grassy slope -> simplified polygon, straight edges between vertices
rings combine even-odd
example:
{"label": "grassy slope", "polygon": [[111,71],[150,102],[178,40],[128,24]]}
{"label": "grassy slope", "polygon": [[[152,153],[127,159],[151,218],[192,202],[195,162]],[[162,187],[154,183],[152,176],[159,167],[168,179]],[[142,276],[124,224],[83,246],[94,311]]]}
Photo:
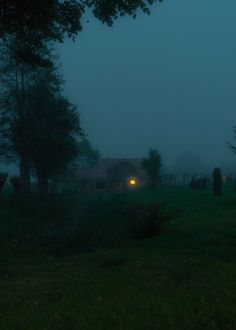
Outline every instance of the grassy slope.
{"label": "grassy slope", "polygon": [[0,329],[6,330],[69,329],[91,330],[96,329],[108,330],[125,329],[129,330],[154,329],[177,329],[182,330],[215,329],[236,330],[236,224],[236,194],[226,189],[224,196],[214,199],[210,191],[191,191],[180,189],[155,193],[150,192],[133,194],[130,199],[151,201],[158,200],[166,200],[172,205],[182,209],[182,213],[177,219],[166,225],[161,236],[143,241],[137,241],[118,249],[108,249],[73,257],[59,259],[47,258],[29,258],[1,257],[0,270]]}

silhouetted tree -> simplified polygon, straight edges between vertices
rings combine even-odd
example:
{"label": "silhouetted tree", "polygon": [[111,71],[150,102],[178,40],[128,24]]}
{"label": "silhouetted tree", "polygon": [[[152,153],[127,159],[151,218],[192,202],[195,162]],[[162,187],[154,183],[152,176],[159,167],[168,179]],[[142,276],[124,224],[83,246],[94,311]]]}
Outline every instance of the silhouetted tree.
{"label": "silhouetted tree", "polygon": [[154,190],[157,186],[160,174],[160,170],[162,165],[162,161],[160,153],[157,151],[159,150],[151,149],[149,151],[149,158],[143,159],[142,164],[143,169],[146,171],[151,181],[151,186]]}
{"label": "silhouetted tree", "polygon": [[[10,156],[18,156],[20,160],[20,174],[23,192],[27,193],[30,189],[30,178],[29,161],[27,158],[27,153],[23,145],[16,155],[15,148],[10,148],[11,144],[8,140],[12,141],[12,137],[9,133],[9,125],[12,129],[13,122],[16,122],[16,116],[22,127],[25,125],[27,115],[26,110],[26,106],[27,100],[26,95],[36,76],[37,76],[42,72],[42,68],[38,66],[32,66],[19,59],[15,52],[22,46],[13,36],[9,36],[0,42],[0,66],[2,74],[0,77],[1,91],[1,114],[0,123],[1,129],[0,133],[1,141],[1,149],[5,151],[5,155]],[[49,48],[46,46],[37,51],[44,63],[44,68],[47,69],[53,68],[53,58],[52,53]],[[24,133],[22,131],[22,139]]]}
{"label": "silhouetted tree", "polygon": [[[51,66],[49,67],[33,68],[24,64],[25,73],[24,87],[19,86],[18,78],[11,80],[17,67],[12,67],[13,71],[10,70],[10,82],[9,86],[5,88],[2,98],[2,102],[0,122],[0,135],[5,155],[16,160],[18,155],[20,156],[20,176],[23,192],[26,185],[30,181],[26,181],[26,174],[29,178],[29,171],[31,163],[36,171],[41,194],[46,196],[48,188],[48,181],[51,175],[63,170],[69,161],[73,160],[79,150],[75,137],[82,134],[77,109],[65,98],[61,94],[62,86],[63,82],[55,67]],[[21,93],[24,93],[24,107],[22,107],[21,98]]]}
{"label": "silhouetted tree", "polygon": [[[39,78],[32,87],[28,90],[27,97],[27,120],[23,128],[19,122],[19,126],[14,129],[16,133],[16,145],[19,150],[22,146],[26,149],[30,161],[33,165],[36,171],[38,182],[38,187],[41,195],[46,196],[48,192],[48,181],[50,177],[65,170],[67,166],[79,153],[78,143],[76,138],[84,134],[80,126],[79,115],[76,107],[60,94],[60,90],[57,89],[58,79],[54,74],[47,73]],[[21,140],[22,132],[26,132],[23,140]]]}
{"label": "silhouetted tree", "polygon": [[56,41],[63,42],[65,34],[73,39],[82,29],[82,17],[86,12],[88,8],[98,20],[112,27],[113,21],[119,17],[127,14],[134,17],[136,16],[136,11],[139,9],[148,14],[150,13],[150,6],[155,3],[162,1],[160,0],[66,0],[0,0],[0,38],[4,38],[8,35],[13,35],[21,47],[16,47],[16,57],[23,62],[33,65],[42,65],[42,57],[38,52],[48,41]]}

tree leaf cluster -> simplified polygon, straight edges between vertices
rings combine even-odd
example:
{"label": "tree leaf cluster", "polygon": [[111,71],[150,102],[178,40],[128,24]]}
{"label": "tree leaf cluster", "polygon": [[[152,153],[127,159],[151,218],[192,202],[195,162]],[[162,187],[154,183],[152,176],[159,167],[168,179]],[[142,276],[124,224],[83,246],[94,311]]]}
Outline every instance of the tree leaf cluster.
{"label": "tree leaf cluster", "polygon": [[82,16],[89,7],[94,16],[103,23],[111,26],[116,18],[120,16],[128,15],[136,17],[136,11],[140,9],[145,13],[150,14],[150,6],[163,0],[33,0],[0,0],[0,37],[3,37],[7,34],[15,34],[26,41],[30,45],[51,40],[63,42],[65,33],[71,38],[74,38],[82,29]]}
{"label": "tree leaf cluster", "polygon": [[49,64],[40,54],[39,50],[44,48],[48,42],[63,42],[66,36],[74,40],[78,33],[82,30],[84,21],[83,17],[88,10],[100,21],[108,26],[112,26],[115,20],[120,16],[129,15],[135,18],[137,10],[142,10],[145,14],[150,14],[150,7],[155,3],[161,2],[163,0],[33,0],[0,0],[0,40],[10,36],[14,36],[16,41],[16,46],[15,55],[19,61],[35,66],[43,66]]}

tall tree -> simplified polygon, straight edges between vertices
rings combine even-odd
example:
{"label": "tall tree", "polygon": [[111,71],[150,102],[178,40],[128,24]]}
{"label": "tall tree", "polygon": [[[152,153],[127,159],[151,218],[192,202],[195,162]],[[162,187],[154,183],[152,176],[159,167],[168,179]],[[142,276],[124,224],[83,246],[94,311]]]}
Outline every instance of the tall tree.
{"label": "tall tree", "polygon": [[149,151],[149,157],[145,159],[143,159],[142,166],[143,168],[147,173],[151,181],[151,188],[155,189],[157,187],[160,174],[160,170],[162,165],[162,161],[160,153],[157,151],[159,150],[151,149]]}
{"label": "tall tree", "polygon": [[20,152],[25,149],[29,161],[34,165],[38,181],[38,186],[41,196],[46,196],[48,192],[48,183],[51,176],[57,174],[66,169],[67,165],[78,155],[79,150],[76,138],[84,134],[80,126],[79,115],[76,106],[70,103],[66,98],[61,95],[61,87],[60,76],[54,71],[44,69],[36,78],[35,82],[27,91],[26,120],[22,123],[19,119],[13,129],[14,135],[14,145],[16,150]]}
{"label": "tall tree", "polygon": [[[50,49],[46,45],[39,50],[38,51],[38,55],[43,63],[41,66],[28,64],[18,57],[17,53],[21,48],[22,46],[14,36],[9,36],[0,42],[0,70],[2,74],[0,76],[0,81],[2,93],[1,96],[1,114],[2,124],[1,122],[2,135],[8,126],[11,119],[17,115],[22,127],[25,125],[27,113],[26,112],[26,92],[32,83],[34,76],[38,75],[42,67],[48,69],[53,67],[53,61]],[[29,162],[25,148],[22,146],[22,147],[18,154],[20,159],[20,175],[22,183],[22,189],[25,193],[29,191],[30,187]],[[9,147],[9,142],[4,144]],[[3,138],[2,141],[6,141]],[[4,128],[3,121],[5,125]]]}
{"label": "tall tree", "polygon": [[4,66],[5,74],[3,84],[4,90],[1,97],[0,122],[0,138],[2,150],[7,157],[13,160],[20,158],[20,174],[23,192],[27,192],[30,185],[29,178],[29,173],[30,165],[33,164],[37,174],[39,186],[41,194],[46,194],[48,187],[48,181],[51,175],[63,170],[69,161],[73,159],[77,153],[78,149],[75,136],[82,136],[77,109],[61,94],[63,82],[61,77],[57,72],[57,68],[52,65],[45,67],[34,67],[21,63],[19,68],[18,61],[16,61],[8,56]]}

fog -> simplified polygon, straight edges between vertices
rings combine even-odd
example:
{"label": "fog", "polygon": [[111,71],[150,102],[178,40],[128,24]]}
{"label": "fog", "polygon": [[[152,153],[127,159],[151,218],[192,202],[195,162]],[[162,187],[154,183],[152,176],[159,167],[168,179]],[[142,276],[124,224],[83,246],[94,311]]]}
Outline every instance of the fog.
{"label": "fog", "polygon": [[204,171],[220,165],[225,171],[234,171],[236,167],[236,157],[229,149],[225,141],[233,141],[232,127],[236,124],[236,114],[235,110],[236,98],[235,88],[236,84],[236,47],[235,38],[236,22],[235,18],[236,4],[234,0],[223,1],[217,0],[167,0],[159,5],[154,5],[150,16],[140,13],[135,20],[129,17],[121,18],[115,22],[114,27],[109,28],[91,17],[86,18],[84,28],[74,43],[70,40],[57,47],[61,63],[61,69],[65,79],[65,94],[74,103],[78,105],[81,115],[81,122],[95,148],[101,152],[102,157],[119,157],[138,158],[146,155],[150,147],[158,149],[162,153],[165,171],[172,171],[181,167],[185,170]]}
{"label": "fog", "polygon": [[190,153],[201,159],[202,167],[221,166],[233,169],[236,164],[236,158],[229,150],[225,142],[232,139],[232,127],[236,122],[235,104],[236,100],[235,86],[236,78],[236,47],[235,38],[236,22],[235,17],[236,5],[235,1],[205,0],[198,1],[190,0],[167,1],[154,7],[150,16],[139,14],[136,20],[125,18],[119,19],[111,29],[91,19],[75,42],[67,41],[59,47],[62,69],[66,82],[65,93],[79,106],[82,124],[95,147],[99,149],[103,157],[144,157],[150,147],[158,148],[162,154],[166,166],[171,169],[181,156],[181,153]]}

